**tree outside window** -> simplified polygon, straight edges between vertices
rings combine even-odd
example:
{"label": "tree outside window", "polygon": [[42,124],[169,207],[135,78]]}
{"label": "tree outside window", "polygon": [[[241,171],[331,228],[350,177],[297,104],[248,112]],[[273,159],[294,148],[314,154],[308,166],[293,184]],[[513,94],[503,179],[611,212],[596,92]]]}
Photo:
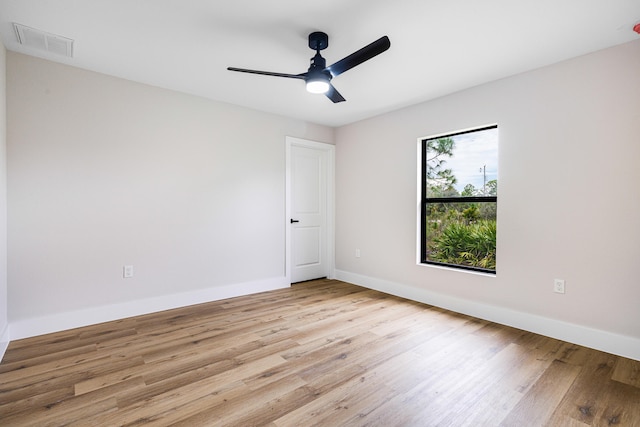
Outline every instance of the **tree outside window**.
{"label": "tree outside window", "polygon": [[498,182],[497,178],[498,164],[498,130],[496,125],[472,130],[458,132],[422,140],[421,243],[421,263],[442,265],[492,273],[496,272],[496,223]]}

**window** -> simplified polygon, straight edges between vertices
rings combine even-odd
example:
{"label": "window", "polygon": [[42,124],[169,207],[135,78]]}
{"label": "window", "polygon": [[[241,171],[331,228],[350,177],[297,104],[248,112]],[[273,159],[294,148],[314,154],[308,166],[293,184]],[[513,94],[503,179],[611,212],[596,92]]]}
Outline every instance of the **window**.
{"label": "window", "polygon": [[420,263],[447,266],[490,273],[496,273],[496,222],[498,182],[497,178],[498,154],[498,127],[494,125],[476,129],[463,131],[421,139],[421,184],[420,209],[421,213],[420,230]]}

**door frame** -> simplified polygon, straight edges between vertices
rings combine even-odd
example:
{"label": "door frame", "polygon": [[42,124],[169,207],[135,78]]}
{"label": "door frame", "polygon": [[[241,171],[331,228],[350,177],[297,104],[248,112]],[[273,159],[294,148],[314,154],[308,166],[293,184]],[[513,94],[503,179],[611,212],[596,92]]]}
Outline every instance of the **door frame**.
{"label": "door frame", "polygon": [[326,212],[326,236],[327,248],[326,246],[327,277],[331,279],[335,278],[335,145],[293,137],[285,136],[285,143],[286,166],[285,185],[285,274],[287,282],[291,285],[292,249],[291,239],[292,237],[290,220],[291,218],[291,157],[292,147],[296,146],[324,151],[327,153]]}

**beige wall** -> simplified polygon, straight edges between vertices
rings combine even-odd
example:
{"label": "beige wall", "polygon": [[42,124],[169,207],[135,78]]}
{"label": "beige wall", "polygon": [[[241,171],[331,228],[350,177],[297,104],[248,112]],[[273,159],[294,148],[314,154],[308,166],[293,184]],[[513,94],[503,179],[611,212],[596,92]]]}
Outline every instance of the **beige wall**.
{"label": "beige wall", "polygon": [[[245,293],[285,284],[285,135],[332,143],[334,130],[324,127],[152,87],[10,52],[8,56],[9,262],[9,314],[13,337],[48,331],[32,324],[55,324],[57,315],[75,312],[80,318],[101,310],[118,318],[118,311],[126,304],[123,316],[164,307],[147,303],[161,297],[172,298],[191,293],[187,302],[232,295],[231,286]],[[122,279],[123,265],[134,265],[134,278]],[[50,329],[77,325],[68,316]],[[215,294],[218,287],[226,291]]]}
{"label": "beige wall", "polygon": [[[337,129],[336,136],[337,181],[336,246],[338,277],[395,293],[420,299],[523,327],[552,334],[555,326],[579,325],[582,334],[604,332],[601,337],[619,337],[640,359],[640,278],[637,267],[640,256],[640,73],[640,40],[471,89]],[[495,277],[416,265],[416,240],[417,138],[494,123],[500,127],[497,273]],[[566,279],[566,295],[552,293],[553,278]],[[361,249],[361,258],[354,257],[355,247]]]}
{"label": "beige wall", "polygon": [[0,41],[0,359],[9,340],[7,309],[7,203],[6,180],[7,176],[6,155],[6,50]]}

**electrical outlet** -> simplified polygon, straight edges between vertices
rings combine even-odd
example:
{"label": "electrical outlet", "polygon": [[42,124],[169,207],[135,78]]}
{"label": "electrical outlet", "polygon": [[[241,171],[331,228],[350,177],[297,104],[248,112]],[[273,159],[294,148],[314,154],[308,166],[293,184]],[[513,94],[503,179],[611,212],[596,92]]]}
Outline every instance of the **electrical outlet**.
{"label": "electrical outlet", "polygon": [[134,274],[133,266],[131,265],[125,265],[123,268],[123,278],[133,278]]}
{"label": "electrical outlet", "polygon": [[554,279],[554,292],[564,294],[565,292],[565,280],[561,279]]}
{"label": "electrical outlet", "polygon": [[355,256],[356,258],[360,258],[361,256],[361,252],[359,248],[355,249]]}

